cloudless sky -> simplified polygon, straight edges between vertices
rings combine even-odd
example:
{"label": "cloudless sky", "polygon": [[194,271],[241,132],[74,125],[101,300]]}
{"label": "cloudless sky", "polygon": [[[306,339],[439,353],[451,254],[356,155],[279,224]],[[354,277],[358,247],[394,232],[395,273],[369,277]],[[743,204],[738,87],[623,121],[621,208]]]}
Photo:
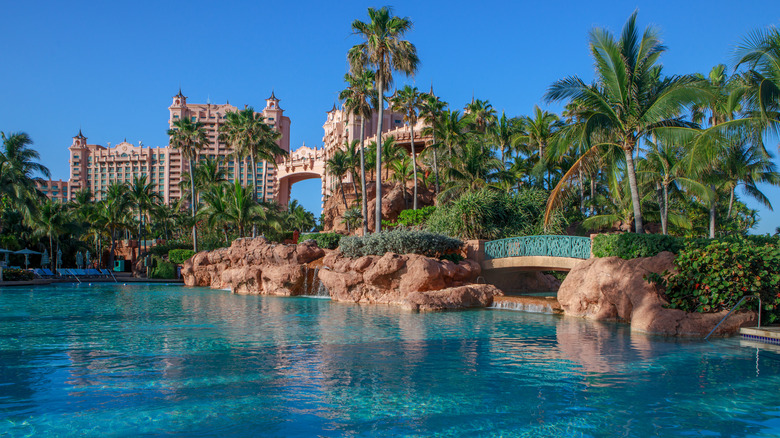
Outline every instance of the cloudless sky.
{"label": "cloudless sky", "polygon": [[[152,147],[167,145],[168,108],[180,85],[190,103],[224,103],[261,108],[273,89],[291,122],[291,146],[321,146],[326,113],[343,87],[347,49],[361,41],[349,31],[353,19],[367,20],[366,7],[382,7],[384,3],[304,1],[293,2],[229,1],[40,2],[42,1],[3,2],[3,23],[0,27],[0,131],[29,133],[55,179],[68,179],[68,146],[80,127],[91,143],[102,144],[126,141]],[[718,62],[733,66],[733,49],[749,31],[780,23],[780,1],[583,1],[573,2],[505,1],[414,1],[389,2],[397,15],[410,17],[416,26],[406,37],[417,46],[421,63],[418,75],[409,79],[397,76],[397,85],[411,84],[427,91],[432,82],[436,94],[459,110],[473,97],[490,100],[494,107],[511,117],[530,113],[535,104],[559,112],[561,105],[545,106],[542,98],[548,86],[557,79],[575,74],[590,82],[594,69],[588,50],[588,30],[603,26],[617,33],[636,8],[641,27],[656,25],[670,50],[661,58],[666,74],[706,73]],[[309,180],[294,185],[292,196],[317,215],[320,211],[320,180]],[[772,232],[780,223],[780,215],[747,200],[749,205],[760,210],[761,222],[755,232]],[[765,194],[780,209],[780,188],[767,188]],[[776,154],[778,139],[772,137],[769,148]]]}

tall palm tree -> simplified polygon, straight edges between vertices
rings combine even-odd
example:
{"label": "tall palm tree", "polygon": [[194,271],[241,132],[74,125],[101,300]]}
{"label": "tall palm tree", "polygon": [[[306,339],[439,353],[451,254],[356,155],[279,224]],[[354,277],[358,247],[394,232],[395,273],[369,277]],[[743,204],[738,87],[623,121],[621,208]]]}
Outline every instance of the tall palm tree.
{"label": "tall palm tree", "polygon": [[770,156],[766,155],[761,149],[745,141],[735,142],[725,151],[714,170],[716,178],[724,184],[724,188],[729,192],[729,204],[727,218],[731,218],[735,197],[735,189],[742,184],[744,192],[765,206],[771,211],[772,207],[770,200],[759,188],[758,183],[764,183],[775,185],[780,185],[780,175]]}
{"label": "tall palm tree", "polygon": [[0,131],[3,143],[0,152],[0,189],[18,208],[25,210],[25,214],[31,214],[38,203],[33,200],[40,199],[40,195],[35,186],[36,181],[43,181],[39,176],[50,177],[50,172],[47,167],[38,162],[40,155],[37,151],[29,147],[33,143],[29,135],[23,132],[12,133],[8,135]]}
{"label": "tall palm tree", "polygon": [[538,106],[534,106],[533,116],[522,116],[521,121],[522,130],[513,139],[515,143],[523,143],[529,148],[536,148],[537,156],[537,162],[536,173],[542,175],[539,182],[547,182],[547,190],[551,189],[548,172],[545,168],[547,160],[545,153],[548,146],[553,139],[557,132],[563,125],[559,118],[556,114],[541,110]]}
{"label": "tall palm tree", "polygon": [[228,195],[229,191],[228,186],[224,185],[213,185],[202,193],[202,198],[206,207],[200,212],[205,216],[208,227],[222,227],[226,245],[230,245],[228,230],[228,226],[232,218],[229,216],[228,211],[230,200]]}
{"label": "tall palm tree", "polygon": [[[368,70],[364,70],[354,74],[347,73],[344,78],[349,87],[341,91],[339,95],[339,99],[344,100],[345,109],[355,117],[359,117],[361,125],[360,136],[360,165],[362,201],[361,202],[361,209],[363,217],[367,217],[366,175],[366,165],[364,148],[365,130],[365,125],[366,119],[370,119],[372,112],[372,102],[378,102],[376,91],[374,88],[374,72]],[[368,235],[368,226],[367,221],[363,221],[363,235]]]}
{"label": "tall palm tree", "polygon": [[482,133],[487,132],[489,126],[495,122],[497,113],[488,100],[473,99],[473,97],[471,102],[465,106],[464,113],[467,114],[467,119],[474,127],[477,132]]}
{"label": "tall palm tree", "polygon": [[575,75],[553,83],[546,94],[547,102],[574,100],[582,103],[583,121],[571,124],[568,133],[577,132],[584,145],[589,148],[587,153],[598,153],[603,145],[599,143],[593,144],[594,134],[608,132],[609,136],[606,141],[620,147],[624,152],[627,176],[629,181],[636,233],[643,233],[641,202],[637,184],[634,156],[640,141],[659,128],[685,127],[690,126],[677,117],[683,109],[700,98],[703,91],[699,80],[691,76],[662,77],[658,59],[665,50],[655,29],[649,26],[640,37],[635,11],[628,20],[618,41],[608,30],[598,28],[592,29],[589,36],[591,53],[596,65],[596,82],[590,86]]}
{"label": "tall palm tree", "polygon": [[116,243],[120,232],[129,229],[129,218],[128,214],[129,206],[128,187],[124,184],[114,182],[106,188],[103,200],[98,204],[98,208],[95,210],[93,223],[98,224],[101,228],[105,229],[110,239],[109,268],[113,269],[115,257]]}
{"label": "tall palm tree", "polygon": [[[197,205],[196,188],[194,180],[194,164],[200,150],[207,146],[209,142],[203,123],[199,122],[192,122],[189,118],[185,118],[173,122],[173,128],[169,129],[167,133],[170,137],[170,145],[179,150],[182,156],[189,163],[191,205],[191,214],[194,222],[197,214]],[[197,224],[193,222],[192,228],[193,248],[194,252],[198,250],[197,229]]]}
{"label": "tall palm tree", "polygon": [[412,164],[408,156],[404,155],[391,163],[387,163],[386,167],[390,167],[393,172],[391,179],[391,181],[395,182],[401,185],[405,209],[408,205],[406,197],[406,181],[413,175]]}
{"label": "tall palm tree", "polygon": [[397,70],[408,76],[414,74],[417,70],[419,62],[416,47],[410,42],[402,39],[405,33],[412,29],[412,22],[409,18],[393,16],[390,7],[383,7],[379,9],[368,8],[369,22],[353,21],[352,26],[353,32],[366,41],[352,47],[348,52],[348,60],[353,74],[369,69],[375,73],[375,86],[378,96],[378,118],[376,138],[377,146],[376,215],[375,232],[381,232],[381,208],[382,190],[381,181],[382,141],[381,137],[382,133],[384,101],[384,94],[393,84],[393,71]]}
{"label": "tall palm tree", "polygon": [[[49,252],[54,258],[56,253],[54,243],[58,241],[59,237],[69,231],[73,230],[77,226],[72,218],[71,213],[66,205],[49,199],[47,199],[32,218],[30,224],[34,230],[34,235],[47,238],[49,242]],[[56,264],[52,262],[52,270],[56,272],[55,268]]]}
{"label": "tall palm tree", "polygon": [[748,69],[744,76],[746,83],[746,99],[749,107],[760,119],[766,127],[775,133],[780,132],[780,29],[772,26],[765,29],[756,30],[750,33],[737,48],[736,55],[737,60],[736,65],[737,69],[744,64]]}
{"label": "tall palm tree", "polygon": [[440,100],[433,92],[432,86],[430,92],[424,95],[423,102],[420,112],[420,117],[430,126],[423,129],[423,135],[430,133],[432,136],[431,144],[427,146],[426,150],[430,147],[432,155],[436,194],[438,194],[440,190],[439,170],[438,161],[438,155],[437,151],[438,145],[436,139],[436,126],[437,122],[447,105],[447,103]]}
{"label": "tall palm tree", "polygon": [[472,141],[463,145],[459,153],[451,156],[449,166],[443,170],[447,181],[444,189],[438,196],[443,200],[452,199],[468,191],[475,191],[487,186],[490,182],[501,175],[501,163],[499,159],[494,157],[489,147],[480,142]]}
{"label": "tall palm tree", "polygon": [[506,168],[507,156],[511,150],[514,143],[515,143],[514,139],[516,130],[515,127],[507,117],[504,111],[502,111],[502,115],[490,129],[490,135],[492,140],[501,152],[501,159],[502,165]]}
{"label": "tall palm tree", "polygon": [[338,186],[336,190],[341,189],[342,197],[345,209],[348,208],[343,182],[344,176],[348,173],[350,168],[346,153],[342,150],[336,150],[331,157],[326,161],[325,165],[326,171],[332,175],[336,180]]}
{"label": "tall palm tree", "polygon": [[147,182],[147,176],[134,177],[128,185],[128,192],[129,202],[132,203],[138,212],[138,232],[139,256],[142,250],[141,241],[144,240],[143,231],[148,211],[156,204],[161,203],[162,197],[156,191],[156,184]]}
{"label": "tall palm tree", "polygon": [[289,227],[295,230],[306,232],[312,230],[316,224],[314,214],[308,211],[294,199],[289,204],[287,210],[288,213],[286,222]]}
{"label": "tall palm tree", "polygon": [[411,155],[413,179],[413,209],[416,210],[418,206],[418,186],[416,153],[414,139],[414,127],[417,123],[418,119],[418,113],[423,105],[424,99],[424,95],[419,92],[417,88],[406,85],[394,95],[391,101],[393,111],[404,113],[404,120],[409,127],[410,131]]}

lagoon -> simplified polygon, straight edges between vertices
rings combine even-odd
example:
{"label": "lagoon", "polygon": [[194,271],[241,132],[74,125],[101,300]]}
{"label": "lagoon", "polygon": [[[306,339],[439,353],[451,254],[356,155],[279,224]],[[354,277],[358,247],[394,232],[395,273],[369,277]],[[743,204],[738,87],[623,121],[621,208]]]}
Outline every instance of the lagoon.
{"label": "lagoon", "polygon": [[0,289],[0,436],[500,436],[775,436],[780,434],[780,353],[746,346],[737,337],[706,342],[631,334],[628,325],[599,323],[568,317],[487,309],[444,313],[415,313],[388,306],[343,304],[320,299],[249,296],[204,288],[143,284],[82,285]]}

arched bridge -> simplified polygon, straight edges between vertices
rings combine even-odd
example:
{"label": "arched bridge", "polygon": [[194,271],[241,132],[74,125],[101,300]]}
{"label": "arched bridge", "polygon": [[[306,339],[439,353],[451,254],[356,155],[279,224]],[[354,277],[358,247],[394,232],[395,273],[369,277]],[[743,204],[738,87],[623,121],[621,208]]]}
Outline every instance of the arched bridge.
{"label": "arched bridge", "polygon": [[541,270],[568,271],[585,259],[590,258],[591,250],[591,239],[587,237],[552,235],[515,237],[484,242],[484,257],[481,263],[483,270],[510,268],[521,270]]}

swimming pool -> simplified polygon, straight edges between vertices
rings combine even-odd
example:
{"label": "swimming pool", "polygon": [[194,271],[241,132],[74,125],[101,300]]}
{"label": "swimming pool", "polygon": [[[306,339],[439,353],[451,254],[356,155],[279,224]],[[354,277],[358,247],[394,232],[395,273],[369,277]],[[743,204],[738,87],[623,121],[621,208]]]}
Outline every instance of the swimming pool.
{"label": "swimming pool", "polygon": [[125,436],[129,435],[242,436],[766,436],[780,435],[780,356],[770,351],[743,347],[737,338],[709,342],[676,340],[631,334],[626,325],[597,323],[574,318],[496,310],[419,314],[388,306],[362,306],[315,299],[243,296],[216,290],[170,286],[102,284],[0,289],[0,436]]}

